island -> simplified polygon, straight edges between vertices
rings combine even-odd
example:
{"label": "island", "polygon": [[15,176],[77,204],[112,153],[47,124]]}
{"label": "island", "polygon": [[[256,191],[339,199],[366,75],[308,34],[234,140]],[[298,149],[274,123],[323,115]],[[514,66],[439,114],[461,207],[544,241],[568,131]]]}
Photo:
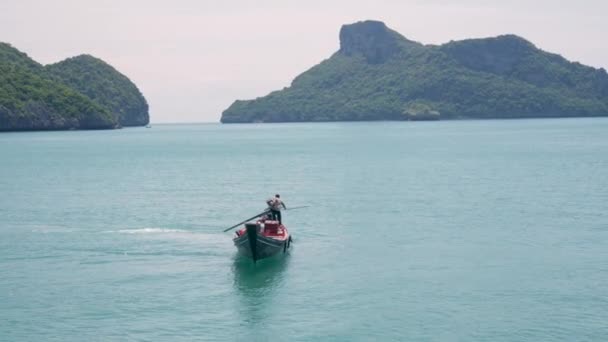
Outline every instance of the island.
{"label": "island", "polygon": [[83,55],[67,59],[59,63],[43,66],[9,44],[0,42],[0,131],[62,130],[77,129],[110,129],[131,126],[146,126],[149,122],[148,103],[138,89],[128,78],[106,63],[92,56]]}
{"label": "island", "polygon": [[296,77],[289,87],[252,100],[237,100],[221,114],[221,123],[287,122],[471,119],[608,116],[608,75],[604,69],[598,69],[567,60],[560,55],[543,51],[522,37],[508,34],[490,38],[453,41],[440,45],[426,45],[408,39],[387,27],[383,22],[370,20],[342,26],[339,34],[340,48],[330,57]]}

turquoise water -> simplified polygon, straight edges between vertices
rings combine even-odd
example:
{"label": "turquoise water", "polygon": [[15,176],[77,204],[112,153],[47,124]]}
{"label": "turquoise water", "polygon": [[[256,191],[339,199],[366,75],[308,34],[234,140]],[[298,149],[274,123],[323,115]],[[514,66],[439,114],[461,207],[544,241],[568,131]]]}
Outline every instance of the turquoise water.
{"label": "turquoise water", "polygon": [[[232,125],[169,125],[111,131],[0,133],[0,341],[218,340],[223,341],[605,341],[608,333],[608,119],[550,119],[542,120]],[[264,209],[264,200],[278,191],[288,206],[308,205],[312,208],[285,212],[284,221],[294,236],[294,248],[288,256],[253,264],[236,256],[230,234],[220,230]]]}

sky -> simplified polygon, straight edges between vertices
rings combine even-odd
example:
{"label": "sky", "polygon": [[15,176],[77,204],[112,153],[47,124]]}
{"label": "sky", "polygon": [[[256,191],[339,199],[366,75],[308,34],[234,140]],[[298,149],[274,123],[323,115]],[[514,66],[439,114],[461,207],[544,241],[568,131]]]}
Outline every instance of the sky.
{"label": "sky", "polygon": [[329,57],[339,48],[338,32],[342,25],[368,19],[379,20],[409,39],[426,44],[440,44],[452,40],[487,37],[510,33],[520,35],[544,50],[560,54],[568,59],[598,68],[608,69],[608,45],[605,37],[608,32],[608,0],[588,0],[568,1],[546,0],[529,1],[435,0],[370,1],[342,0],[333,1],[247,0],[206,1],[184,0],[161,1],[149,0],[51,0],[0,0],[0,41],[9,43],[42,64],[54,63],[70,57],[85,53],[101,58],[131,79],[145,96],[149,104],[152,123],[184,122],[218,122],[222,113],[234,100],[255,98],[288,86],[296,76]]}

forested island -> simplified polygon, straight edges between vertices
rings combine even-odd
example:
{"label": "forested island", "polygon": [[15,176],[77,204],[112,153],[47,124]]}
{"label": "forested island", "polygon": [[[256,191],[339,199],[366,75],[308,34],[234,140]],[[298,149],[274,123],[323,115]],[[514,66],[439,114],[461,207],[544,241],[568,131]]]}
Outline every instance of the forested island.
{"label": "forested island", "polygon": [[441,45],[426,45],[407,39],[378,21],[365,21],[343,26],[340,31],[340,49],[329,58],[296,77],[289,87],[252,100],[237,100],[222,113],[221,123],[393,120],[413,120],[515,118],[608,116],[608,75],[604,69],[598,69],[567,60],[559,55],[543,51],[525,39],[514,35],[504,35],[491,38],[454,41]]}
{"label": "forested island", "polygon": [[82,55],[67,59],[59,63],[43,66],[7,43],[0,43],[0,131],[53,130],[78,129],[109,129],[127,126],[142,126],[149,123],[148,104],[139,90],[128,78],[100,59],[87,55]]}

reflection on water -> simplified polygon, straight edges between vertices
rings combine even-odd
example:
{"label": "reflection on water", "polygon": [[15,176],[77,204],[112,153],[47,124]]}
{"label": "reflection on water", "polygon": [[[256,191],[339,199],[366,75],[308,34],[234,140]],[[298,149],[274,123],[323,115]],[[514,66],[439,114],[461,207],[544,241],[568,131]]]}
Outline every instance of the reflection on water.
{"label": "reflection on water", "polygon": [[251,296],[260,297],[279,289],[284,281],[285,275],[285,270],[289,262],[289,254],[281,254],[271,258],[260,260],[255,264],[251,259],[239,255],[235,256],[234,262],[232,268],[234,276],[234,284],[236,291],[246,296]]}
{"label": "reflection on water", "polygon": [[252,329],[251,333],[255,332],[257,325],[261,322],[268,319],[268,313],[274,311],[270,308],[277,304],[276,298],[278,297],[284,284],[286,276],[286,269],[289,262],[289,254],[281,255],[270,258],[261,260],[254,264],[251,259],[241,256],[236,256],[232,268],[234,276],[234,286],[238,299],[239,305],[240,321]]}

